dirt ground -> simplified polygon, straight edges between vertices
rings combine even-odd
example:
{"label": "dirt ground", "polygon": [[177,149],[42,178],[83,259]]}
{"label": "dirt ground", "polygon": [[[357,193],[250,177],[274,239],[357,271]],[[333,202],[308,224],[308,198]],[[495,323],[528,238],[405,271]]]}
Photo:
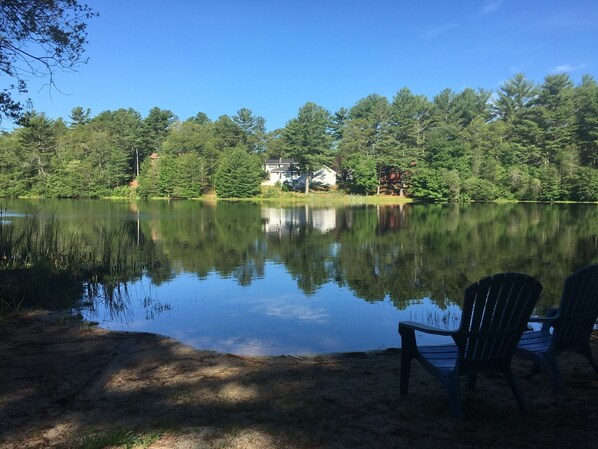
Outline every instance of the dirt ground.
{"label": "dirt ground", "polygon": [[[445,397],[439,383],[414,363],[409,396],[399,397],[400,352],[396,350],[303,357],[242,357],[194,349],[169,338],[150,334],[114,332],[93,328],[55,313],[37,311],[0,319],[0,448],[68,448],[101,447],[101,437],[119,432],[141,437],[127,445],[109,446],[189,449],[202,448],[598,448],[598,378],[581,355],[562,355],[559,359],[567,389],[561,396],[552,394],[548,377],[542,373],[530,377],[529,362],[516,360],[513,368],[528,401],[528,413],[521,414],[506,382],[501,376],[481,377],[476,390],[463,389],[465,419],[460,420],[449,417]],[[593,349],[598,352],[598,336],[594,336]]]}

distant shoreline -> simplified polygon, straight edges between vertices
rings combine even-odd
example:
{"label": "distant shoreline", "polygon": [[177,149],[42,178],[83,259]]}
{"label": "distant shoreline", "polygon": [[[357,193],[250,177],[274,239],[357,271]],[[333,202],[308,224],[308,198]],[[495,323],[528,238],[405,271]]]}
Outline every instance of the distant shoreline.
{"label": "distant shoreline", "polygon": [[598,201],[571,201],[567,200],[551,201],[500,199],[486,201],[474,200],[460,202],[442,201],[431,201],[419,200],[408,197],[402,197],[386,195],[360,195],[317,193],[311,193],[307,196],[300,194],[292,194],[292,196],[270,197],[230,198],[219,198],[214,195],[208,195],[192,198],[182,198],[152,197],[145,199],[138,197],[113,196],[97,198],[61,198],[30,196],[8,197],[0,198],[0,200],[48,200],[87,201],[131,201],[135,202],[156,201],[181,201],[214,203],[221,202],[260,203],[281,203],[287,205],[306,204],[361,205],[394,205],[417,204],[435,204],[456,205],[481,204],[598,204]]}

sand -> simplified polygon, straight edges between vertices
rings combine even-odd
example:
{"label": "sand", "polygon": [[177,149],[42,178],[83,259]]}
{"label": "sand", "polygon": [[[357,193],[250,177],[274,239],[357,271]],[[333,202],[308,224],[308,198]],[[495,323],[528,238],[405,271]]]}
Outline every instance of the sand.
{"label": "sand", "polygon": [[[195,349],[170,338],[146,333],[113,332],[93,327],[57,312],[30,311],[0,318],[0,448],[138,447],[186,449],[200,448],[598,448],[598,378],[584,358],[573,353],[559,356],[566,387],[565,394],[555,395],[545,372],[532,376],[529,362],[515,359],[513,367],[528,402],[527,414],[521,414],[506,382],[501,376],[480,376],[476,390],[463,388],[464,420],[449,416],[445,395],[439,383],[414,362],[409,395],[399,396],[400,351],[396,348],[380,352],[333,354],[314,356],[244,357]],[[598,334],[591,340],[595,355],[598,351]]]}

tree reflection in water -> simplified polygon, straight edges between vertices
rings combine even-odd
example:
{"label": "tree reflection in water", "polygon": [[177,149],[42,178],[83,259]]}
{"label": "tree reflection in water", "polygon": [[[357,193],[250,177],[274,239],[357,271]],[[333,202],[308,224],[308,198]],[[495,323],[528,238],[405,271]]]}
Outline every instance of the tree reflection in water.
{"label": "tree reflection in water", "polygon": [[[440,309],[448,312],[444,317],[424,314],[420,317],[432,323],[455,320],[453,305],[459,305],[464,287],[489,274],[504,271],[524,272],[538,278],[544,286],[541,310],[557,304],[563,279],[571,272],[598,260],[598,208],[594,205],[510,204],[477,204],[465,205],[421,204],[338,207],[275,207],[248,203],[162,202],[121,203],[84,201],[49,201],[35,203],[36,209],[51,210],[66,232],[77,229],[90,252],[105,255],[101,265],[110,269],[99,277],[101,282],[87,284],[86,304],[107,308],[111,317],[130,320],[130,301],[141,301],[149,320],[177,306],[142,291],[141,297],[131,298],[127,285],[142,280],[155,287],[168,284],[182,274],[195,277],[199,293],[203,281],[214,276],[232,280],[250,290],[258,280],[268,283],[275,294],[276,279],[268,278],[267,266],[282,266],[305,299],[314,296],[325,287],[348,289],[358,298],[370,303],[391,302],[397,310],[403,310],[425,298]],[[8,210],[27,211],[28,201],[6,201]],[[115,247],[107,251],[101,235],[110,235]]]}

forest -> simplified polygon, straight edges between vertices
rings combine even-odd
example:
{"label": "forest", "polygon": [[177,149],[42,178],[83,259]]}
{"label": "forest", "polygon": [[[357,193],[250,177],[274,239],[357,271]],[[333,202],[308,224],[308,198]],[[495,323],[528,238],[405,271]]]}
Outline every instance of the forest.
{"label": "forest", "polygon": [[542,201],[598,201],[598,84],[587,74],[576,85],[568,74],[548,74],[540,85],[517,73],[493,91],[465,87],[460,93],[447,88],[430,99],[403,87],[390,99],[375,93],[359,100],[352,106],[334,112],[308,101],[282,128],[267,132],[265,119],[244,108],[213,120],[202,112],[182,121],[172,111],[154,106],[145,117],[133,108],[104,111],[94,116],[88,108],[76,106],[67,119],[53,119],[40,112],[28,111],[19,120],[17,127],[0,135],[0,197],[91,198],[118,197],[139,197],[196,198],[214,191],[218,197],[254,197],[275,195],[286,186],[262,189],[264,159],[284,157],[294,159],[304,173],[311,173],[325,164],[339,173],[338,189],[354,195],[396,194],[427,201],[491,201],[499,199]]}

